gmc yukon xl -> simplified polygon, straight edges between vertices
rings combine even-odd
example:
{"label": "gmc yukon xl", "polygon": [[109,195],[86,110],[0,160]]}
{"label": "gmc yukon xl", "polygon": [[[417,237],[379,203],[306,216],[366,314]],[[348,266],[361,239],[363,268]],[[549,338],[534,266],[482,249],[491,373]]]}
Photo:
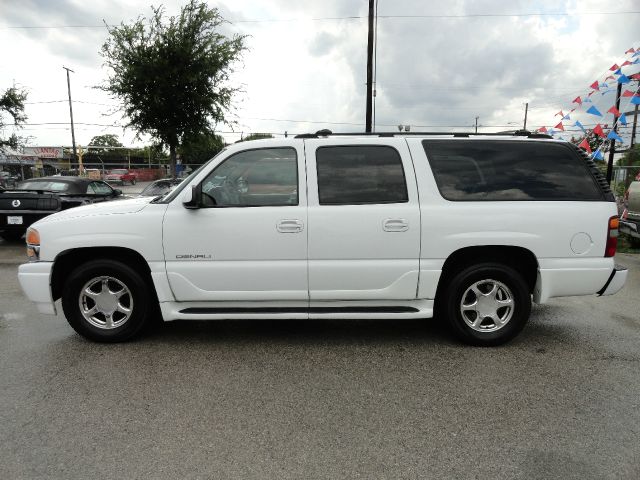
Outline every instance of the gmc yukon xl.
{"label": "gmc yukon xl", "polygon": [[243,142],[228,147],[165,196],[83,206],[51,215],[35,223],[27,233],[27,251],[31,261],[19,267],[19,279],[24,291],[43,313],[55,314],[60,304],[69,324],[80,334],[95,341],[122,341],[135,336],[150,319],[222,319],[425,318],[441,315],[460,339],[474,345],[496,345],[510,340],[524,328],[533,302],[542,303],[554,297],[578,295],[611,295],[624,286],[627,270],[614,264],[618,223],[616,204],[607,184],[589,158],[571,144],[540,135],[500,136],[465,134],[333,134],[323,131],[291,138]]}

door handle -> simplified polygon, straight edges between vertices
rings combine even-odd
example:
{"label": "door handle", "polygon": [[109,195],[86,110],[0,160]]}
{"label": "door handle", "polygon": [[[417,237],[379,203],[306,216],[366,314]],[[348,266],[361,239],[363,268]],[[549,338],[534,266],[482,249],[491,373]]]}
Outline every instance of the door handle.
{"label": "door handle", "polygon": [[409,224],[406,219],[399,218],[397,219],[385,219],[383,222],[383,230],[389,232],[403,232],[409,230]]}
{"label": "door handle", "polygon": [[283,233],[298,233],[303,231],[303,222],[299,220],[295,219],[283,219],[278,222],[277,227],[278,232]]}

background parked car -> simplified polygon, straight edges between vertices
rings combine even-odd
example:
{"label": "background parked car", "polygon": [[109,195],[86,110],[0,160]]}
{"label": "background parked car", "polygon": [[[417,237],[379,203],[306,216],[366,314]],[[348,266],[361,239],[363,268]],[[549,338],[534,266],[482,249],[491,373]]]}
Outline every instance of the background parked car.
{"label": "background parked car", "polygon": [[4,240],[11,241],[19,240],[31,224],[42,218],[58,211],[86,204],[106,201],[121,198],[122,192],[113,188],[104,181],[78,177],[41,177],[19,182],[15,188],[0,192],[0,235]]}
{"label": "background parked car", "polygon": [[135,185],[137,178],[136,174],[127,169],[114,169],[105,175],[104,180],[110,183],[116,183],[122,185],[124,185],[126,181],[132,185]]}
{"label": "background parked car", "polygon": [[640,181],[635,181],[630,184],[629,188],[625,194],[624,201],[624,210],[621,217],[619,228],[620,232],[628,237],[632,246],[637,248],[640,247]]}

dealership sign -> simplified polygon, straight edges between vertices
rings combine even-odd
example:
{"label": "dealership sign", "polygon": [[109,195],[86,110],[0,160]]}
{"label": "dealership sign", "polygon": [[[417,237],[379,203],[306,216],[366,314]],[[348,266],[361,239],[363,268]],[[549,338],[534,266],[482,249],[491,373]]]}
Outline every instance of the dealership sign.
{"label": "dealership sign", "polygon": [[63,147],[24,147],[23,155],[34,156],[41,158],[63,158]]}

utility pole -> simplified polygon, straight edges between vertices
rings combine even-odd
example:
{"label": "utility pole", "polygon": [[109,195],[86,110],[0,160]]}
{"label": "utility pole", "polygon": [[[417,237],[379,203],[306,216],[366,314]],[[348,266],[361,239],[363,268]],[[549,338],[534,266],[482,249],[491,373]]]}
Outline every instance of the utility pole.
{"label": "utility pole", "polygon": [[365,132],[372,132],[372,88],[373,66],[373,40],[374,18],[374,0],[369,0],[368,31],[367,60],[367,81],[366,104],[366,123]]}
{"label": "utility pole", "polygon": [[[611,139],[610,142],[610,146],[609,157],[607,167],[606,178],[608,185],[611,181],[612,177],[612,173],[613,163],[615,151],[615,140]],[[622,89],[622,83],[618,82],[617,88],[616,99],[616,109],[619,110],[620,106],[620,101]],[[619,116],[614,115],[614,124],[613,131],[617,134],[618,126],[618,122]]]}
{"label": "utility pole", "polygon": [[74,71],[68,68],[63,66],[66,71],[67,80],[68,88],[68,94],[70,114],[72,141],[73,154],[74,162],[77,158],[77,153],[75,139],[74,126],[73,117],[72,104],[70,86],[70,81],[69,72],[75,73]]}
{"label": "utility pole", "polygon": [[526,130],[527,122],[528,107],[528,103],[529,102],[525,103],[525,109],[524,124],[523,129]]}
{"label": "utility pole", "polygon": [[476,116],[475,119],[475,133],[478,133],[478,122],[479,116]]}

